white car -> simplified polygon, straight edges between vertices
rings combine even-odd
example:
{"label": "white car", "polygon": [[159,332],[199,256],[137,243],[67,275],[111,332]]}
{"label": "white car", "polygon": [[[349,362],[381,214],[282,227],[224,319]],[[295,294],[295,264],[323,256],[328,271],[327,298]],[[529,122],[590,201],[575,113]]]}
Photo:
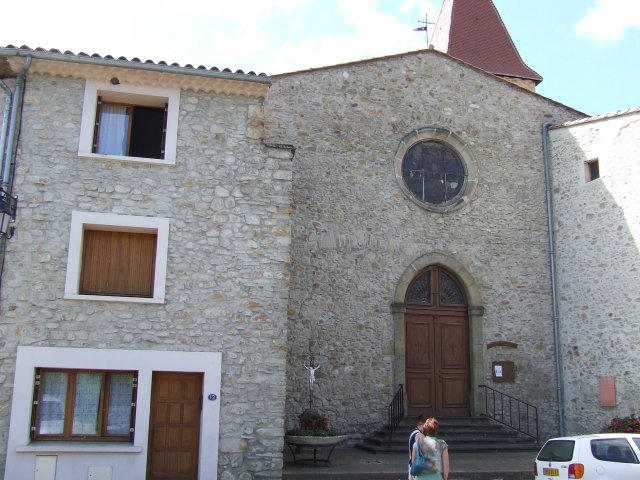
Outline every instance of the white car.
{"label": "white car", "polygon": [[535,480],[551,480],[572,479],[595,480],[640,480],[640,434],[612,433],[598,434],[553,438],[547,441],[540,450],[535,461]]}

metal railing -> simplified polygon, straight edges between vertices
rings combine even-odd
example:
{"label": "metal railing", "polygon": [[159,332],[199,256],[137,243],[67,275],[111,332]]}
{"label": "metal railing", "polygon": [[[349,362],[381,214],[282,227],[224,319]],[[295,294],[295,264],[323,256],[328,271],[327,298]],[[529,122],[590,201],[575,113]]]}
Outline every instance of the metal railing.
{"label": "metal railing", "polygon": [[479,388],[484,389],[485,399],[485,411],[483,415],[520,433],[535,439],[537,445],[539,442],[539,429],[537,407],[485,385],[478,385]]}
{"label": "metal railing", "polygon": [[401,420],[404,416],[404,391],[403,384],[400,384],[391,402],[388,407],[388,441],[390,441]]}

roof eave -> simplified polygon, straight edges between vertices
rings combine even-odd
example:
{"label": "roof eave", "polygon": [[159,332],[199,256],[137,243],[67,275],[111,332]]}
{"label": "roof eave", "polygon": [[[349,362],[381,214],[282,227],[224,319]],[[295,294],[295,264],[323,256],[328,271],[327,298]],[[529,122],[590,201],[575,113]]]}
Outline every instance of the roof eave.
{"label": "roof eave", "polygon": [[61,53],[37,49],[0,47],[0,57],[30,57],[38,59],[83,64],[96,65],[159,72],[187,75],[244,82],[249,82],[270,85],[271,81],[270,77],[264,74],[246,74],[240,71],[236,72],[207,69],[203,67],[195,68],[187,66],[169,65],[163,62],[157,63],[149,61],[145,62],[107,57],[102,57],[95,54],[91,56],[84,54]]}

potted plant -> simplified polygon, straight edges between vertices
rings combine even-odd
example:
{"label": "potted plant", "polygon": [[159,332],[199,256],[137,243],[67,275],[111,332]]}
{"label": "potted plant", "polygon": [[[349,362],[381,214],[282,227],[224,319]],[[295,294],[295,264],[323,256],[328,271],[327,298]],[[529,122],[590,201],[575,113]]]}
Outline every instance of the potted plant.
{"label": "potted plant", "polygon": [[333,446],[338,444],[348,437],[331,427],[329,417],[321,414],[311,408],[304,411],[299,417],[299,427],[288,430],[285,434],[285,442],[298,446]]}
{"label": "potted plant", "polygon": [[613,418],[607,426],[606,432],[613,433],[640,433],[640,419],[635,416],[635,413],[625,417],[617,417]]}

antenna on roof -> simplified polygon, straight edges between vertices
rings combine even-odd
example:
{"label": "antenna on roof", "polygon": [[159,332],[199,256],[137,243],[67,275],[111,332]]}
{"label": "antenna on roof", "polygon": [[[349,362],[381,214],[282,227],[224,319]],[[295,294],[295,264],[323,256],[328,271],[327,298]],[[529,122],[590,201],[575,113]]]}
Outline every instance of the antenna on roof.
{"label": "antenna on roof", "polygon": [[430,25],[434,25],[434,22],[429,22],[428,20],[428,16],[429,15],[425,14],[425,21],[420,21],[418,22],[423,24],[423,26],[415,28],[414,31],[419,31],[419,32],[423,31],[426,33],[427,43],[428,45],[429,41],[429,37],[428,26]]}

